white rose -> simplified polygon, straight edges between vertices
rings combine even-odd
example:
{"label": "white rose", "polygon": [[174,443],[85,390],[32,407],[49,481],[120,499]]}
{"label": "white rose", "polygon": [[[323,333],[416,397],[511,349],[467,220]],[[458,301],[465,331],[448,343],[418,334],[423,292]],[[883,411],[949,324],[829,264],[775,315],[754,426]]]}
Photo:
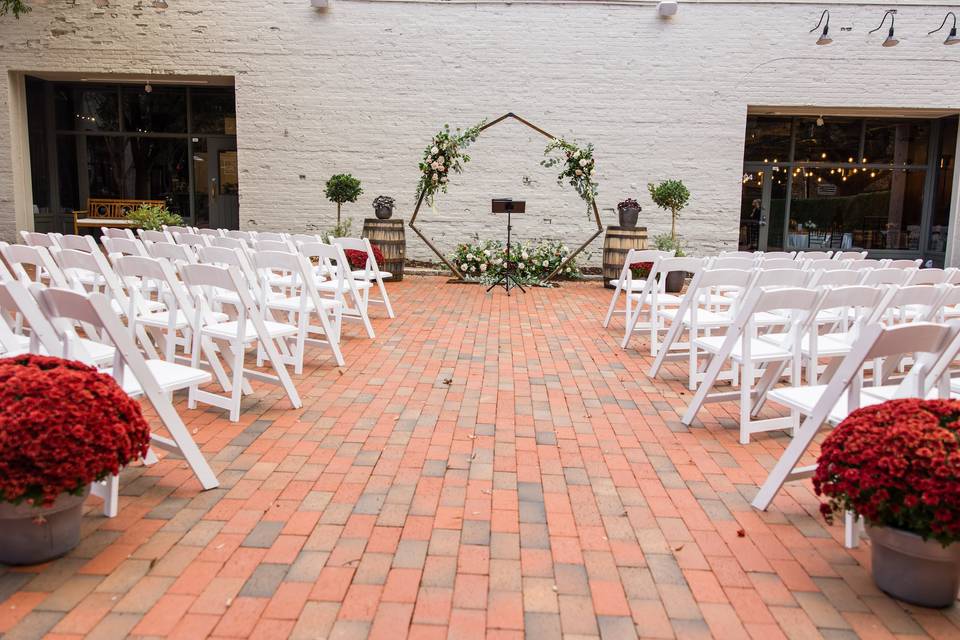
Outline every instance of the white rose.
{"label": "white rose", "polygon": [[549,264],[549,260],[544,260],[542,264],[544,267],[548,267],[550,263]]}
{"label": "white rose", "polygon": [[485,272],[487,269],[487,265],[485,264],[481,264],[480,266],[480,270],[481,272]]}
{"label": "white rose", "polygon": [[441,177],[440,182],[445,183],[449,180],[448,179],[446,176],[442,176],[444,177]]}
{"label": "white rose", "polygon": [[575,158],[580,158],[581,154],[581,153],[579,150],[575,152],[573,156]]}
{"label": "white rose", "polygon": [[484,250],[484,254],[489,257],[491,254],[490,250],[489,249],[485,249],[487,250]]}
{"label": "white rose", "polygon": [[523,262],[519,262],[521,263],[518,263],[517,268],[521,270],[525,268],[525,264]]}
{"label": "white rose", "polygon": [[470,266],[466,263],[464,263],[460,265],[462,270],[467,270],[469,267]]}
{"label": "white rose", "polygon": [[444,162],[444,158],[441,154],[441,156],[438,156],[437,161],[438,159],[438,162],[442,163]]}
{"label": "white rose", "polygon": [[585,167],[588,163],[586,159],[581,159],[579,163],[581,167]]}
{"label": "white rose", "polygon": [[433,146],[431,149],[431,154],[435,154],[439,153],[439,150],[437,146]]}

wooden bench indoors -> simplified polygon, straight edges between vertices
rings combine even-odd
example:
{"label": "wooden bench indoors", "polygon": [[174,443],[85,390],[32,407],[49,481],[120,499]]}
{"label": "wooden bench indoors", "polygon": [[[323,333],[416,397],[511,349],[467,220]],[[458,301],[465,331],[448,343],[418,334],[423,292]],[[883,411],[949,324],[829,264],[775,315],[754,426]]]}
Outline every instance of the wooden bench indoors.
{"label": "wooden bench indoors", "polygon": [[133,222],[126,218],[127,213],[143,204],[152,205],[166,205],[165,200],[115,199],[88,199],[86,210],[73,211],[74,221],[74,233],[79,234],[79,228],[117,227],[121,228],[134,226]]}

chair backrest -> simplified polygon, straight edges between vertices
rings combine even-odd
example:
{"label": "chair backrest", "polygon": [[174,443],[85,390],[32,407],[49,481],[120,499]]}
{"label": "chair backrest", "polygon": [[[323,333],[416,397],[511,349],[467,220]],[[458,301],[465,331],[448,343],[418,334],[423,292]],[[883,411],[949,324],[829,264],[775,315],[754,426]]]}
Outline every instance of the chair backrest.
{"label": "chair backrest", "polygon": [[[46,247],[38,246],[14,245],[8,245],[0,248],[5,260],[10,267],[12,275],[26,286],[40,282],[39,277],[41,273],[48,274],[52,286],[68,288],[68,283],[64,274],[54,261]],[[32,278],[26,267],[31,267],[34,274]]]}
{"label": "chair backrest", "polygon": [[805,261],[804,268],[810,271],[829,271],[846,269],[847,267],[846,262],[829,259],[820,259],[816,260]]}
{"label": "chair backrest", "polygon": [[889,260],[886,265],[886,268],[911,269],[919,269],[922,264],[922,259],[909,259]]}
{"label": "chair backrest", "polygon": [[274,232],[265,232],[257,232],[255,240],[259,241],[278,242],[286,242],[285,234]]}
{"label": "chair backrest", "polygon": [[935,268],[928,268],[926,269],[919,269],[908,272],[909,276],[905,285],[928,285],[946,283],[948,275],[944,270]]}
{"label": "chair backrest", "polygon": [[[658,274],[667,274],[678,271],[689,273],[695,273],[699,271],[703,268],[704,262],[704,258],[688,257],[665,257],[654,263]],[[651,270],[651,278],[654,274]]]}
{"label": "chair backrest", "polygon": [[253,242],[254,234],[250,232],[235,230],[228,230],[224,232],[224,236],[230,238],[238,239],[248,243]]}
{"label": "chair backrest", "polygon": [[223,234],[221,229],[200,228],[196,231],[198,235],[206,236],[212,238],[220,238]]}
{"label": "chair backrest", "polygon": [[55,258],[67,276],[68,281],[72,289],[79,292],[86,292],[82,281],[77,276],[78,272],[86,272],[92,275],[96,281],[102,281],[105,285],[108,296],[114,300],[125,313],[128,309],[130,300],[119,278],[106,258],[100,251],[89,253],[67,249],[61,249],[55,254]]}
{"label": "chair backrest", "polygon": [[875,269],[883,268],[885,263],[883,261],[872,259],[856,259],[847,263],[847,268],[852,270]]}
{"label": "chair backrest", "polygon": [[194,234],[194,229],[188,226],[165,225],[161,228],[165,231],[171,234],[171,236],[178,233],[185,234]]}
{"label": "chair backrest", "polygon": [[135,237],[132,229],[128,228],[114,227],[101,227],[102,236],[101,237],[101,242],[104,238],[117,239],[134,239]]}
{"label": "chair backrest", "polygon": [[804,265],[803,262],[788,258],[775,258],[773,259],[765,259],[760,262],[760,267],[764,269],[802,269]]}
{"label": "chair backrest", "polygon": [[336,281],[337,285],[334,290],[334,298],[339,301],[343,300],[344,289],[345,285],[353,282],[349,264],[341,247],[336,245],[319,242],[305,243],[298,246],[298,251],[307,261],[317,260],[322,270]]}
{"label": "chair backrest", "polygon": [[91,253],[99,250],[94,239],[90,236],[66,234],[59,238],[59,244],[60,248]]}
{"label": "chair backrest", "polygon": [[177,231],[172,233],[176,244],[191,247],[200,247],[209,245],[208,238],[203,235]]}
{"label": "chair backrest", "polygon": [[292,250],[291,246],[286,241],[265,240],[261,240],[258,233],[258,238],[253,243],[254,250],[258,252],[260,251],[289,252]]}
{"label": "chair backrest", "polygon": [[365,238],[352,238],[340,237],[338,238],[333,238],[333,244],[340,246],[345,251],[358,251],[366,254],[366,260],[363,269],[367,271],[367,275],[375,275],[379,280],[380,276],[380,272],[374,251],[369,239]]}
{"label": "chair backrest", "polygon": [[890,285],[901,285],[905,283],[909,274],[904,269],[889,268],[873,269],[866,272],[861,283],[869,286]]}
{"label": "chair backrest", "polygon": [[682,317],[687,307],[696,306],[699,302],[709,306],[712,302],[711,293],[714,289],[722,287],[727,295],[733,297],[735,301],[731,306],[731,312],[735,309],[741,294],[746,291],[754,276],[751,270],[722,268],[718,269],[712,268],[702,269],[694,275],[687,289],[685,298],[691,298],[691,304],[682,304],[677,317]]}
{"label": "chair backrest", "polygon": [[[31,353],[42,353],[41,347],[49,355],[60,357],[62,351],[62,347],[58,333],[52,325],[50,320],[44,315],[30,291],[21,282],[14,280],[0,282],[0,309],[11,314],[20,314],[30,328],[30,344],[29,349]],[[73,355],[76,359],[91,365],[95,364],[85,349],[81,348]],[[68,322],[60,331],[74,331]],[[39,285],[34,285],[40,289]]]}
{"label": "chair backrest", "polygon": [[290,234],[289,238],[292,243],[296,246],[303,243],[322,242],[324,241],[320,235],[312,234]]}
{"label": "chair backrest", "polygon": [[130,238],[103,237],[102,242],[107,251],[108,256],[121,255],[148,256],[147,251],[142,241]]}
{"label": "chair backrest", "polygon": [[260,298],[260,285],[251,261],[251,254],[243,250],[223,247],[198,247],[197,254],[199,263],[227,267],[239,271],[254,294]]}
{"label": "chair backrest", "polygon": [[145,242],[164,243],[174,243],[174,239],[170,233],[165,231],[161,231],[138,229],[137,232],[142,240]]}
{"label": "chair backrest", "polygon": [[755,271],[754,281],[750,285],[751,289],[757,288],[805,287],[810,277],[810,273],[804,270],[798,269],[781,269],[760,269]]}
{"label": "chair backrest", "polygon": [[856,270],[844,269],[836,270],[822,270],[815,272],[808,284],[810,287],[829,286],[849,286],[858,284],[862,278],[862,273]]}
{"label": "chair backrest", "polygon": [[802,261],[810,260],[827,259],[831,258],[833,253],[832,251],[802,251],[797,254],[796,259]]}
{"label": "chair backrest", "polygon": [[25,231],[26,230],[20,232],[22,238],[27,246],[37,246],[49,248],[58,246],[55,236],[53,234]]}
{"label": "chair backrest", "polygon": [[210,246],[214,247],[234,249],[245,251],[250,248],[249,244],[245,241],[240,239],[227,236],[221,237],[210,237]]}
{"label": "chair backrest", "polygon": [[885,302],[887,291],[882,288],[857,285],[827,287],[822,296],[815,314],[810,317],[808,328],[812,334],[818,333],[820,326],[815,320],[821,312],[832,311],[840,309],[844,311],[835,330],[845,332],[849,330],[858,331],[865,323],[869,321],[878,308]]}
{"label": "chair backrest", "polygon": [[795,251],[768,251],[761,254],[761,260],[776,259],[793,259],[797,256]]}
{"label": "chair backrest", "polygon": [[866,258],[868,253],[867,251],[837,251],[833,256],[833,260],[861,260]]}
{"label": "chair backrest", "polygon": [[756,258],[759,252],[741,251],[721,251],[718,257],[729,257],[750,258]]}
{"label": "chair backrest", "polygon": [[913,323],[930,320],[940,310],[940,302],[947,293],[951,285],[941,284],[932,286],[928,285],[900,286],[890,287],[882,304],[878,306],[871,318],[870,322],[893,324]]}
{"label": "chair backrest", "polygon": [[723,269],[742,270],[750,270],[756,266],[756,260],[752,257],[716,257],[709,264],[708,269],[713,270]]}
{"label": "chair backrest", "polygon": [[[154,282],[165,286],[158,287],[158,294],[164,301],[172,317],[178,309],[183,311],[189,324],[194,325],[195,302],[186,287],[178,278],[175,270],[169,261],[163,258],[154,258],[142,256],[119,256],[115,263],[117,273],[122,278],[131,294],[131,299],[136,303],[136,296],[144,294],[144,282]],[[194,331],[200,327],[193,326]]]}
{"label": "chair backrest", "polygon": [[170,261],[176,266],[181,264],[196,263],[196,255],[188,246],[169,243],[163,243],[157,242],[145,245],[148,255],[155,258],[164,258]]}

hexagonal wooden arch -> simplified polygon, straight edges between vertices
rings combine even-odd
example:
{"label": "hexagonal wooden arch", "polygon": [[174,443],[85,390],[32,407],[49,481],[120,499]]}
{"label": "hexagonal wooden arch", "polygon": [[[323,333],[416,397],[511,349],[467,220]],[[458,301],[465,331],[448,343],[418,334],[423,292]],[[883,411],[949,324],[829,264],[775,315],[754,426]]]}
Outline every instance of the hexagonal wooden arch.
{"label": "hexagonal wooden arch", "polygon": [[[421,192],[415,208],[408,225],[460,280],[466,280],[458,268],[447,259],[436,247],[415,225],[418,214],[425,199],[425,192]],[[591,204],[597,227],[597,231],[591,236],[573,252],[552,272],[546,277],[547,282],[555,277],[561,270],[603,232],[598,209],[595,200]],[[554,136],[523,118],[510,112],[480,127],[481,132],[509,118],[514,119],[548,138],[552,140]]]}

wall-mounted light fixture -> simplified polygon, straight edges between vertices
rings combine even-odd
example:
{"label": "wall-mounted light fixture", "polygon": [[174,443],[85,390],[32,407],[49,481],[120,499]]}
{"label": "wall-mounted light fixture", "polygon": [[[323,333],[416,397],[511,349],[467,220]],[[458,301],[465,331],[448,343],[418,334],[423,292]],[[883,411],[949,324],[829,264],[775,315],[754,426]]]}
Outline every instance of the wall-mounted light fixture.
{"label": "wall-mounted light fixture", "polygon": [[891,22],[887,36],[882,45],[884,47],[891,47],[896,46],[899,42],[899,40],[895,38],[894,31],[895,16],[898,10],[887,10],[884,15],[879,26],[868,33],[874,33],[882,28],[886,20],[887,16],[890,16]]}
{"label": "wall-mounted light fixture", "polygon": [[816,26],[811,29],[809,33],[815,32],[823,23],[823,29],[821,34],[816,42],[817,45],[827,45],[833,42],[832,38],[829,35],[829,25],[830,15],[829,10],[824,10],[821,14],[820,19]]}
{"label": "wall-mounted light fixture", "polygon": [[957,35],[956,18],[954,12],[950,11],[945,16],[940,26],[935,30],[928,32],[928,36],[939,31],[944,27],[948,18],[952,18],[952,26],[947,37],[942,44],[947,45],[951,45],[960,44],[960,39]]}
{"label": "wall-mounted light fixture", "polygon": [[310,4],[312,8],[319,9],[327,9],[329,6],[329,0],[310,0]]}
{"label": "wall-mounted light fixture", "polygon": [[657,4],[657,12],[660,17],[670,17],[676,14],[678,10],[678,2],[671,0],[663,0]]}

